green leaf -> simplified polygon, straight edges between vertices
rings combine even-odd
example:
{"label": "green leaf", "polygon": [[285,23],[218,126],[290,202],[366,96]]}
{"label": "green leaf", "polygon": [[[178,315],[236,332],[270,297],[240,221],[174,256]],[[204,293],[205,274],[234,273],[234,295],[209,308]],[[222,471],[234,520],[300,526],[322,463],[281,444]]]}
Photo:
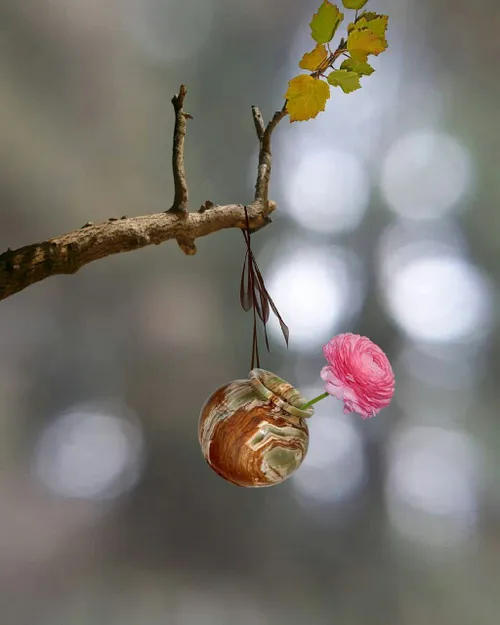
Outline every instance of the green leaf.
{"label": "green leaf", "polygon": [[347,59],[341,64],[340,69],[344,69],[348,71],[353,71],[361,75],[371,75],[376,70],[365,61],[359,61],[352,59]]}
{"label": "green leaf", "polygon": [[300,68],[313,72],[317,70],[324,62],[327,58],[328,55],[326,47],[323,45],[317,44],[314,50],[308,53],[305,53],[300,62],[299,65]]}
{"label": "green leaf", "polygon": [[323,80],[314,78],[306,74],[302,74],[289,81],[287,91],[285,95],[287,102],[287,108],[291,122],[298,121],[305,121],[316,117],[319,113],[325,109],[326,102],[330,96],[330,90],[328,84]]}
{"label": "green leaf", "polygon": [[324,0],[317,13],[314,15],[310,24],[312,38],[319,44],[327,43],[331,41],[339,25],[344,17],[337,6],[332,4],[328,0]]}
{"label": "green leaf", "polygon": [[369,0],[342,0],[345,8],[350,9],[358,10],[364,7],[368,1]]}
{"label": "green leaf", "polygon": [[348,71],[344,69],[335,70],[330,73],[327,78],[328,82],[333,86],[340,86],[344,93],[349,93],[361,88],[360,79],[360,75],[353,71]]}
{"label": "green leaf", "polygon": [[355,23],[355,27],[358,29],[369,28],[382,38],[385,37],[388,25],[388,16],[379,14],[372,12],[365,12],[359,16]]}

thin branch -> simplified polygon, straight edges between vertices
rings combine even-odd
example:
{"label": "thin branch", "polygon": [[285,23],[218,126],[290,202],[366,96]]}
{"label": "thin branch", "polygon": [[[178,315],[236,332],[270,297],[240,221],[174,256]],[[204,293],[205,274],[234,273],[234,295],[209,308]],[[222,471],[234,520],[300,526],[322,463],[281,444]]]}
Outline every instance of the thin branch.
{"label": "thin branch", "polygon": [[[257,132],[260,142],[258,172],[255,190],[255,201],[263,203],[264,211],[268,201],[268,193],[270,180],[272,156],[271,151],[271,137],[274,130],[277,125],[287,114],[286,101],[282,109],[275,113],[265,129],[261,138],[258,129]],[[254,111],[254,120],[257,129],[256,115]],[[256,107],[253,107],[259,115],[260,111]]]}
{"label": "thin branch", "polygon": [[175,113],[175,120],[172,162],[175,192],[173,205],[168,212],[180,215],[186,215],[188,204],[188,191],[187,182],[184,165],[184,147],[187,123],[186,120],[193,117],[186,113],[183,109],[184,100],[187,93],[186,87],[181,85],[179,93],[172,98],[172,102]]}
{"label": "thin branch", "polygon": [[[276,112],[266,127],[259,109],[252,106],[252,113],[260,148],[254,201],[250,205],[234,204],[219,206],[207,200],[196,213],[188,213],[188,190],[184,166],[184,143],[186,131],[186,119],[192,117],[183,111],[186,88],[181,86],[178,94],[172,100],[176,116],[175,122],[172,159],[175,191],[173,206],[167,212],[130,218],[111,218],[106,222],[99,224],[88,222],[78,230],[54,238],[0,254],[0,301],[50,276],[75,273],[86,264],[111,255],[135,250],[153,244],[157,245],[175,238],[183,252],[188,255],[196,254],[195,240],[223,229],[234,228],[255,232],[271,222],[269,215],[277,208],[275,202],[267,200],[271,169],[271,136],[277,124],[287,114],[286,103],[280,111]],[[248,224],[245,215],[245,208],[248,214]]]}
{"label": "thin branch", "polygon": [[260,110],[257,106],[253,105],[252,108],[252,113],[256,131],[260,143],[263,138],[265,131],[265,125],[264,120],[262,114]]}

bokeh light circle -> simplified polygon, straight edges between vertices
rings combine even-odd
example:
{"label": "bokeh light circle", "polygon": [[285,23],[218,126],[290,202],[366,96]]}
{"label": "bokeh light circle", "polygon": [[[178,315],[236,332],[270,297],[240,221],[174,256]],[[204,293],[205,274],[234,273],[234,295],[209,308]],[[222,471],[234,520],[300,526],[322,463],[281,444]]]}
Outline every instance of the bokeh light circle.
{"label": "bokeh light circle", "polygon": [[[358,312],[361,305],[363,293],[361,282],[361,271],[357,257],[347,250],[333,246],[299,247],[290,249],[284,245],[285,254],[275,254],[274,260],[266,270],[268,290],[290,331],[290,348],[306,352],[314,352],[354,315]],[[279,324],[272,315],[269,324],[270,335],[281,345],[283,341]]]}
{"label": "bokeh light circle", "polygon": [[388,310],[402,330],[413,340],[435,343],[474,342],[486,338],[492,328],[493,305],[491,287],[484,275],[465,258],[452,254],[439,254],[423,245],[413,247],[405,257],[401,257],[399,265],[394,265],[390,274],[384,276],[384,294]]}
{"label": "bokeh light circle", "polygon": [[109,499],[117,497],[134,485],[141,475],[143,464],[143,437],[138,424],[117,412],[98,406],[75,406],[51,422],[42,433],[35,450],[34,469],[39,480],[49,489],[59,496],[86,499]]}
{"label": "bokeh light circle", "polygon": [[425,543],[444,546],[467,540],[473,530],[478,514],[478,489],[481,454],[471,436],[463,431],[433,427],[402,427],[393,435],[388,447],[388,470],[386,486],[386,496],[390,521],[394,528],[405,537]]}
{"label": "bokeh light circle", "polygon": [[286,201],[283,207],[301,227],[314,231],[331,233],[352,231],[359,225],[366,211],[370,195],[369,179],[360,159],[352,154],[328,148],[319,148],[312,143],[309,149],[303,149],[294,161],[288,164],[281,177],[283,191]]}
{"label": "bokeh light circle", "polygon": [[441,132],[427,130],[409,134],[401,138],[392,145],[383,163],[381,174],[381,188],[388,205],[396,214],[416,220],[440,217],[457,207],[459,202],[469,189],[472,178],[472,160],[467,150],[456,138]]}

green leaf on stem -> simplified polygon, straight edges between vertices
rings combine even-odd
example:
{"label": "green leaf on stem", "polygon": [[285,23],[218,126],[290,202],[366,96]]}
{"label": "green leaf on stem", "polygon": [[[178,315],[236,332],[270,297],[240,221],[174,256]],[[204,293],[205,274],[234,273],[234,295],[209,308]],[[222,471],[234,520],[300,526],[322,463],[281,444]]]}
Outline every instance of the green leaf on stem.
{"label": "green leaf on stem", "polygon": [[330,73],[327,78],[328,82],[333,86],[339,86],[346,93],[350,93],[361,88],[360,79],[360,75],[353,71],[348,71],[344,69],[335,70]]}
{"label": "green leaf on stem", "polygon": [[352,59],[347,59],[341,63],[340,69],[355,72],[361,75],[371,75],[375,70],[370,64],[365,61],[359,61]]}
{"label": "green leaf on stem", "polygon": [[312,38],[319,44],[324,44],[330,42],[333,38],[338,27],[344,17],[337,6],[331,3],[327,0],[324,0],[317,13],[314,15],[310,24]]}

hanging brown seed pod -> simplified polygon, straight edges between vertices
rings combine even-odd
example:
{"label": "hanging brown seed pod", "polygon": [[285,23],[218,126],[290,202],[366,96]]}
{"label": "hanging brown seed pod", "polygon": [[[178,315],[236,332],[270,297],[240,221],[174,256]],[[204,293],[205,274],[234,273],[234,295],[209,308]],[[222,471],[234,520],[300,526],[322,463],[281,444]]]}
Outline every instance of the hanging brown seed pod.
{"label": "hanging brown seed pod", "polygon": [[307,453],[309,436],[306,419],[314,413],[314,408],[300,409],[307,401],[298,390],[271,372],[260,369],[252,369],[247,380],[236,380],[216,390],[209,398],[202,409],[199,424],[199,440],[205,460],[217,474],[232,483],[244,487],[259,487],[275,485],[287,479],[301,464]]}

